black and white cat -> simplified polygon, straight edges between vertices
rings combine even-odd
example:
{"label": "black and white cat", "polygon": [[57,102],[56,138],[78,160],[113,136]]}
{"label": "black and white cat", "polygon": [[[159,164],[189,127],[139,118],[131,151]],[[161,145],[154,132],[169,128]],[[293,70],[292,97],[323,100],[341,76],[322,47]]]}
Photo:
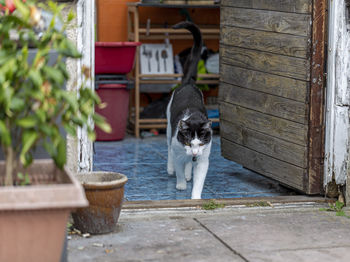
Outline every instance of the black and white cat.
{"label": "black and white cat", "polygon": [[179,190],[186,190],[186,181],[190,181],[193,173],[193,178],[192,199],[200,199],[209,164],[209,158],[212,141],[212,133],[211,122],[208,118],[204,103],[202,92],[196,87],[195,83],[197,75],[197,65],[200,59],[202,47],[202,39],[200,30],[196,25],[190,22],[181,22],[173,26],[174,29],[186,28],[192,33],[194,40],[194,44],[184,67],[184,76],[180,87],[176,88],[167,107],[167,122],[168,163],[167,170],[169,175],[176,173],[177,182],[176,187]]}

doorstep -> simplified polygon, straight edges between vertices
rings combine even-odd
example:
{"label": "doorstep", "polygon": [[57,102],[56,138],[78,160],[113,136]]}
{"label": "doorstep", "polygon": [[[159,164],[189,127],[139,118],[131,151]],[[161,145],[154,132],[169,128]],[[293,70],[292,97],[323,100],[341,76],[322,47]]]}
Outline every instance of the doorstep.
{"label": "doorstep", "polygon": [[[275,204],[307,203],[311,203],[311,204],[335,202],[337,200],[335,199],[318,196],[294,195],[290,195],[286,196],[262,197],[233,198],[227,199],[211,199],[217,204],[222,204],[225,206],[261,206],[268,205],[272,206]],[[182,200],[161,200],[129,201],[124,201],[122,210],[141,209],[151,209],[174,208],[196,208],[201,207],[205,204],[212,200],[208,199],[201,199],[199,200],[186,199]]]}

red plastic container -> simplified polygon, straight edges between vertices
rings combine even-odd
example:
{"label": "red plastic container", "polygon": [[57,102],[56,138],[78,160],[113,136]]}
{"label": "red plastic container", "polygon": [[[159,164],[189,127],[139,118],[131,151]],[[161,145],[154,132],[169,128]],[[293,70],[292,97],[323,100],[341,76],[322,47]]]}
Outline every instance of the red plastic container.
{"label": "red plastic container", "polygon": [[134,64],[134,60],[137,46],[142,44],[139,42],[95,42],[95,74],[125,74],[129,73],[132,69]]}
{"label": "red plastic container", "polygon": [[125,137],[128,114],[129,98],[129,90],[126,89],[126,85],[118,84],[101,84],[96,91],[100,97],[102,102],[107,104],[106,108],[100,109],[96,106],[95,111],[106,118],[107,122],[111,125],[112,131],[111,133],[106,133],[97,127],[95,127],[97,141],[112,141],[121,140]]}

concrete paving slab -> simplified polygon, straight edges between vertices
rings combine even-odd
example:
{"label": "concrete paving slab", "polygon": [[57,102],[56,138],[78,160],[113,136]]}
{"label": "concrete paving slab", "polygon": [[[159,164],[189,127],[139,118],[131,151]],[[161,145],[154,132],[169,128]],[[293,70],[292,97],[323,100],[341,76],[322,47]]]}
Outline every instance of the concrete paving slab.
{"label": "concrete paving slab", "polygon": [[350,256],[349,247],[322,247],[324,248],[313,249],[291,250],[280,250],[272,252],[254,252],[250,253],[246,258],[250,261],[259,262],[281,262],[279,261],[288,262],[332,262],[337,262],[350,261]]}
{"label": "concrete paving slab", "polygon": [[322,211],[317,208],[313,209],[290,209],[259,208],[255,209],[249,209],[236,212],[230,216],[220,216],[219,221],[210,217],[201,217],[197,220],[211,232],[249,261],[328,261],[327,258],[337,258],[331,261],[349,261],[350,253],[350,219],[345,217],[337,217],[335,213]]}
{"label": "concrete paving slab", "polygon": [[206,211],[196,208],[182,208],[147,210],[123,210],[118,225],[118,230],[110,234],[100,235],[84,238],[75,235],[68,242],[68,261],[72,262],[105,261],[191,261],[215,262],[226,261],[309,261],[340,261],[350,261],[350,219],[345,217],[336,217],[335,213],[319,211],[320,207],[327,204],[303,203],[276,205],[272,207],[252,207],[238,206]]}
{"label": "concrete paving slab", "polygon": [[103,261],[121,261],[125,262],[130,261],[174,261],[179,262],[184,261],[215,261],[217,254],[220,254],[220,261],[225,261],[242,262],[244,260],[222,245],[208,232],[190,217],[172,216],[163,218],[151,217],[147,217],[136,219],[121,219],[116,233],[96,236],[87,239],[77,236],[73,237],[73,239],[69,240],[68,261],[74,262]]}

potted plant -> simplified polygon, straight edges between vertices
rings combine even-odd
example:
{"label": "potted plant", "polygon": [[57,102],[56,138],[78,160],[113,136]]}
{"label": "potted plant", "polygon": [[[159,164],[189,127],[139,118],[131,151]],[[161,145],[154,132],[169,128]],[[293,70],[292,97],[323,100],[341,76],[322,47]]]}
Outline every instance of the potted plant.
{"label": "potted plant", "polygon": [[[69,77],[65,63],[66,58],[77,59],[81,57],[74,44],[68,40],[64,32],[74,16],[71,12],[64,22],[61,16],[62,5],[50,2],[36,6],[32,0],[28,0],[24,3],[19,0],[0,0],[0,149],[3,153],[5,160],[0,162],[0,261],[59,261],[64,241],[66,225],[70,211],[78,207],[86,206],[87,202],[81,185],[65,167],[66,159],[66,140],[59,130],[61,125],[70,134],[75,136],[78,128],[86,128],[90,139],[95,139],[94,127],[88,124],[91,118],[102,129],[106,131],[111,130],[102,117],[94,113],[94,104],[100,104],[98,96],[83,83],[78,92],[64,90],[62,87]],[[39,145],[44,148],[53,160],[34,160],[33,154]],[[47,24],[41,14],[41,9],[48,9],[53,16]],[[34,59],[28,59],[30,49],[35,49]],[[55,61],[48,61],[52,52],[56,52]],[[86,77],[90,76],[89,68],[83,68]],[[7,7],[8,2],[13,3],[15,10]],[[62,21],[60,29],[55,25]]]}

